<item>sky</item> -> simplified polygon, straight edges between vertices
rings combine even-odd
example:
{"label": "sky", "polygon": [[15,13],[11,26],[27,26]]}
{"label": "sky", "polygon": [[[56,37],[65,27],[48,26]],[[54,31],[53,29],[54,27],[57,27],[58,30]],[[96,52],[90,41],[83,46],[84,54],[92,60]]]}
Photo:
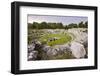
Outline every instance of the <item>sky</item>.
{"label": "sky", "polygon": [[76,23],[77,24],[81,22],[81,21],[86,22],[84,21],[88,21],[88,17],[80,16],[57,16],[53,15],[55,16],[51,15],[34,15],[30,14],[32,15],[28,15],[28,23],[39,22],[37,23],[45,22],[49,22],[53,23],[51,22],[60,23],[60,22],[63,23],[65,25],[67,25],[71,23]]}

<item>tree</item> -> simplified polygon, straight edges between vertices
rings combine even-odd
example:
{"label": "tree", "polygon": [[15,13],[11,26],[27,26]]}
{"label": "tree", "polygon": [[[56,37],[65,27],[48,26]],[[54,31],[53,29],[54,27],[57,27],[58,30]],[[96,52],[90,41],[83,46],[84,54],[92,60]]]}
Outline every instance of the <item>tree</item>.
{"label": "tree", "polygon": [[64,27],[62,23],[57,23],[57,27],[60,29],[63,29]]}
{"label": "tree", "polygon": [[68,25],[64,25],[66,26],[63,28],[68,29]]}
{"label": "tree", "polygon": [[30,23],[28,23],[28,29],[32,29],[32,24]]}
{"label": "tree", "polygon": [[85,28],[88,28],[88,21],[86,21],[85,24]]}
{"label": "tree", "polygon": [[64,29],[77,28],[87,28],[88,26],[88,22],[87,20],[84,24],[82,20],[79,24],[71,23],[67,25],[63,25],[62,23],[53,23],[41,22],[42,23],[35,22],[31,23],[33,24],[29,23],[28,24],[28,28],[31,29]]}
{"label": "tree", "polygon": [[73,27],[76,28],[78,27],[77,24],[73,24]]}
{"label": "tree", "polygon": [[37,22],[33,22],[32,27],[34,29],[38,29],[39,27],[39,23]]}
{"label": "tree", "polygon": [[88,21],[84,22],[86,23],[80,22],[78,26],[80,28],[88,28]]}
{"label": "tree", "polygon": [[51,23],[50,25],[51,29],[56,29],[56,23]]}
{"label": "tree", "polygon": [[45,29],[49,27],[46,25],[49,25],[45,22],[41,22],[39,27],[41,28],[39,29]]}
{"label": "tree", "polygon": [[77,28],[78,27],[77,24],[72,23],[68,25],[67,28],[67,29],[72,28]]}
{"label": "tree", "polygon": [[78,26],[79,28],[83,28],[84,26],[83,21],[81,21]]}

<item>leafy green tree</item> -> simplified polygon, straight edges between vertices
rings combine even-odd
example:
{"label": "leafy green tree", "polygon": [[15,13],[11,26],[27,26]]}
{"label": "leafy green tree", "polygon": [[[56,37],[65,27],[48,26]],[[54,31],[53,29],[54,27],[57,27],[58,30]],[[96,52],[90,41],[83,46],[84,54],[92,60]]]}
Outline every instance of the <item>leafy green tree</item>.
{"label": "leafy green tree", "polygon": [[85,28],[88,28],[88,21],[86,21],[85,24]]}
{"label": "leafy green tree", "polygon": [[48,28],[48,24],[45,22],[41,22],[39,27],[42,29],[44,29]]}
{"label": "leafy green tree", "polygon": [[57,23],[57,27],[60,29],[63,29],[64,27],[62,23]]}
{"label": "leafy green tree", "polygon": [[37,22],[33,22],[32,27],[34,29],[38,29],[39,27],[39,23]]}
{"label": "leafy green tree", "polygon": [[84,22],[86,23],[80,22],[78,25],[78,27],[81,28],[88,28],[88,21]]}
{"label": "leafy green tree", "polygon": [[36,22],[31,23],[33,24],[29,23],[28,24],[28,28],[31,29],[65,29],[78,28],[87,28],[88,26],[88,22],[87,20],[84,24],[82,20],[79,24],[71,23],[67,25],[63,25],[62,23],[53,23],[55,22],[51,23],[43,22],[40,23]]}
{"label": "leafy green tree", "polygon": [[83,21],[81,21],[78,26],[79,28],[83,28],[84,26]]}
{"label": "leafy green tree", "polygon": [[78,27],[77,24],[72,23],[67,26],[68,29],[73,28],[77,28]]}
{"label": "leafy green tree", "polygon": [[63,28],[68,29],[68,25],[64,25],[66,26]]}

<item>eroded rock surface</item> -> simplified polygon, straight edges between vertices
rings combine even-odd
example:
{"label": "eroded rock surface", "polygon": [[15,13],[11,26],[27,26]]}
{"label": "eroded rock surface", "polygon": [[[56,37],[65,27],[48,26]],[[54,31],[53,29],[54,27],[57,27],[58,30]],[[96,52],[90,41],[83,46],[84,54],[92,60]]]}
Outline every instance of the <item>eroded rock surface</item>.
{"label": "eroded rock surface", "polygon": [[71,45],[70,49],[71,49],[73,55],[77,58],[85,58],[83,57],[87,54],[86,53],[85,49],[83,45],[77,42],[72,42]]}

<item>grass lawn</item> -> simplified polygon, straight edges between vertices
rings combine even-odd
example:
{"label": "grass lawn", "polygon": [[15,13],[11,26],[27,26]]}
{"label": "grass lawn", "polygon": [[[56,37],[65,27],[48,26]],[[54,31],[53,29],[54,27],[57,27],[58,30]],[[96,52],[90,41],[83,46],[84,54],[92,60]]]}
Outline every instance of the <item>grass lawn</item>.
{"label": "grass lawn", "polygon": [[[48,45],[50,46],[62,44],[69,42],[72,40],[71,36],[68,34],[58,33],[60,34],[47,34],[42,37],[41,36],[39,40],[41,40],[39,41],[43,43],[44,42]],[[50,41],[48,40],[52,38],[58,38],[58,39]]]}

